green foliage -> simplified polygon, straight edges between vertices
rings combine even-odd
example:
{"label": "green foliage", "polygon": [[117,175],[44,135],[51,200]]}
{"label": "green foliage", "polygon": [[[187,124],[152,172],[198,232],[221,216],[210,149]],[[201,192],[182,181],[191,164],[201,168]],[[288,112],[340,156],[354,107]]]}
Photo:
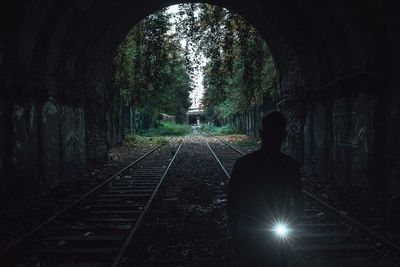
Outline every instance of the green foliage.
{"label": "green foliage", "polygon": [[[194,85],[195,74],[200,71],[204,74],[203,84],[205,89],[203,104],[208,119],[222,119],[234,114],[250,111],[253,106],[260,104],[265,96],[276,99],[276,73],[271,53],[262,38],[252,26],[241,17],[221,7],[205,4],[180,4],[178,14],[172,15],[164,10],[149,16],[134,27],[129,33],[115,54],[114,63],[114,87],[120,91],[126,103],[132,106],[139,112],[153,115],[159,113],[175,115],[177,123],[185,123],[187,111],[191,105],[189,95]],[[171,16],[173,16],[175,23],[171,25]],[[206,64],[201,64],[207,57]],[[183,48],[181,40],[185,40]]]}
{"label": "green foliage", "polygon": [[190,133],[192,130],[191,126],[186,124],[165,123],[161,123],[157,128],[152,128],[147,130],[140,133],[143,136],[182,136]]}
{"label": "green foliage", "polygon": [[185,56],[185,52],[179,43],[179,40],[171,33],[170,16],[163,10],[148,17],[135,26],[129,33],[116,52],[114,59],[114,87],[120,89],[122,95],[126,103],[136,108],[138,111],[149,114],[164,113],[176,116],[177,122],[184,122],[186,113],[191,105],[189,95],[192,88],[192,81],[186,65]]}
{"label": "green foliage", "polygon": [[168,143],[167,136],[183,136],[190,133],[192,130],[191,126],[184,124],[166,123],[162,123],[156,128],[152,128],[145,130],[143,130],[137,134],[133,134],[126,136],[125,141],[124,139],[125,144],[131,147],[135,147],[139,145],[164,145]]}
{"label": "green foliage", "polygon": [[235,126],[229,124],[219,127],[213,126],[215,125],[206,124],[202,126],[201,129],[202,130],[209,133],[216,135],[225,135],[236,134],[240,132],[234,127]]}
{"label": "green foliage", "polygon": [[203,102],[209,120],[225,118],[231,115],[248,111],[256,105],[261,104],[265,95],[276,101],[276,73],[271,53],[267,45],[254,27],[249,24],[241,17],[223,8],[206,4],[180,4],[181,12],[180,29],[177,33],[192,41],[187,46],[198,55],[202,54],[209,59],[203,70],[205,91]]}

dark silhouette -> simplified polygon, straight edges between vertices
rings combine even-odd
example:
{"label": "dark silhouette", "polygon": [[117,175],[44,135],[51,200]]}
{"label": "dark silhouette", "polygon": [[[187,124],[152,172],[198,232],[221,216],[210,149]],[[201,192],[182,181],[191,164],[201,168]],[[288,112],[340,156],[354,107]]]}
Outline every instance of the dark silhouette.
{"label": "dark silhouette", "polygon": [[237,160],[233,169],[229,186],[228,199],[228,217],[231,230],[234,248],[246,266],[287,266],[287,255],[286,246],[287,240],[277,238],[271,230],[277,222],[293,223],[303,212],[303,196],[301,190],[299,164],[291,157],[280,152],[281,145],[286,136],[286,118],[279,112],[275,111],[269,113],[263,117],[260,133],[262,140],[262,148]]}

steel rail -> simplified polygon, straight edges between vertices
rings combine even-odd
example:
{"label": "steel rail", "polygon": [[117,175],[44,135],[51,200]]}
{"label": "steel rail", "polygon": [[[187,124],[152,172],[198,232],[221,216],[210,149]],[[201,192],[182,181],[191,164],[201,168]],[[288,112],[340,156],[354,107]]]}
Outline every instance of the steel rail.
{"label": "steel rail", "polygon": [[223,143],[231,148],[237,152],[242,155],[245,155],[245,153],[244,153],[234,146],[223,140],[210,133],[200,130],[200,131],[205,133],[213,137]]}
{"label": "steel rail", "polygon": [[31,230],[20,237],[15,241],[2,250],[0,254],[0,258],[4,257],[19,245],[37,232],[44,227],[70,210],[81,202],[100,189],[114,179],[119,175],[138,163],[144,159],[162,146],[163,145],[158,145],[136,160],[128,165],[124,168],[102,182],[73,202],[69,205],[62,209],[58,211],[52,216],[46,220],[35,227]]}
{"label": "steel rail", "polygon": [[[400,246],[387,238],[376,232],[367,226],[345,214],[319,198],[315,195],[308,191],[302,188],[302,192],[307,196],[326,208],[346,221],[360,228],[389,247],[393,250],[400,254]],[[221,139],[210,133],[204,132],[207,134],[223,143],[242,155],[246,155],[244,153],[227,142]],[[222,166],[219,160],[217,159],[221,166]],[[227,173],[224,167],[225,174]],[[218,157],[213,153],[216,158]]]}
{"label": "steel rail", "polygon": [[303,193],[307,196],[311,198],[332,212],[338,215],[345,220],[354,225],[355,225],[360,228],[367,233],[380,241],[390,247],[398,253],[400,253],[400,246],[396,244],[390,240],[376,232],[367,226],[364,225],[358,221],[345,214],[319,198],[313,194],[308,191],[303,189]]}
{"label": "steel rail", "polygon": [[222,163],[214,152],[212,148],[211,148],[209,144],[204,137],[203,135],[202,137],[203,139],[209,149],[216,160],[224,172],[225,174],[228,178],[229,180],[230,176],[229,174],[223,165]]}
{"label": "steel rail", "polygon": [[137,219],[134,225],[125,239],[120,249],[111,266],[113,267],[117,267],[120,263],[132,239],[147,211],[151,205],[159,189],[169,170],[171,166],[175,160],[183,144],[184,140],[182,138],[182,140],[174,155],[169,164],[165,170],[161,178],[152,194],[150,198],[144,207],[143,210]]}

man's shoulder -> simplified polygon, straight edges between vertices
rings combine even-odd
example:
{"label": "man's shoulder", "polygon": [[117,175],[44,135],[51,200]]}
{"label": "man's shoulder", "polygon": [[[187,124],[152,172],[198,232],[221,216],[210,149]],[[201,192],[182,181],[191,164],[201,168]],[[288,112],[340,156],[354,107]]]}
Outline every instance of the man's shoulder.
{"label": "man's shoulder", "polygon": [[238,164],[242,164],[251,163],[255,160],[261,157],[261,153],[258,149],[257,151],[252,152],[245,155],[239,158],[237,161]]}
{"label": "man's shoulder", "polygon": [[287,163],[290,166],[294,167],[298,167],[299,165],[298,161],[291,156],[283,153],[280,153],[283,161]]}
{"label": "man's shoulder", "polygon": [[292,163],[296,163],[297,165],[297,161],[291,156],[287,154],[280,152],[281,157],[285,160]]}
{"label": "man's shoulder", "polygon": [[[263,162],[266,158],[265,154],[260,150],[256,151],[252,152],[243,156],[236,161],[236,165],[241,166],[239,165],[244,165],[249,166],[253,164],[257,165],[261,160]],[[296,169],[299,165],[299,163],[294,158],[289,155],[279,152],[278,157],[279,161],[290,167],[295,167]]]}

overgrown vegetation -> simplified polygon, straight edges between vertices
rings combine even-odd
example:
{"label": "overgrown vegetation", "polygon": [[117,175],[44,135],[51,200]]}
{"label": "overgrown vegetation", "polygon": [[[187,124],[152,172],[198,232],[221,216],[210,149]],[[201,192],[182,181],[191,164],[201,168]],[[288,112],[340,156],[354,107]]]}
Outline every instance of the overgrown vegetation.
{"label": "overgrown vegetation", "polygon": [[192,127],[186,124],[179,124],[167,122],[163,122],[156,128],[152,128],[140,131],[136,134],[131,134],[126,137],[124,141],[126,145],[133,147],[137,146],[138,144],[143,145],[143,144],[156,145],[163,145],[168,143],[167,137],[174,136],[183,136],[192,132]]}
{"label": "overgrown vegetation", "polygon": [[[149,16],[134,27],[129,33],[117,51],[114,60],[114,87],[120,90],[126,104],[134,108],[141,113],[152,114],[163,113],[176,116],[176,122],[183,123],[186,119],[186,113],[191,104],[189,97],[190,92],[192,89],[192,82],[184,56],[185,52],[175,35],[171,31],[170,15],[164,10]],[[145,125],[146,128],[152,125]]]}
{"label": "overgrown vegetation", "polygon": [[156,128],[152,128],[140,132],[140,135],[145,136],[151,137],[152,136],[156,137],[157,136],[182,136],[190,133],[192,130],[191,126],[186,124],[179,124],[163,122]]}
{"label": "overgrown vegetation", "polygon": [[177,123],[185,123],[187,111],[191,105],[190,98],[190,93],[196,85],[197,78],[200,72],[204,78],[202,82],[205,90],[202,102],[208,120],[226,118],[232,115],[249,111],[256,105],[260,105],[265,97],[276,99],[276,73],[271,53],[267,45],[255,28],[238,15],[224,8],[206,4],[180,4],[177,12],[170,12],[165,9],[151,15],[135,26],[129,33],[115,54],[114,63],[114,87],[121,91],[125,103],[141,113],[152,119],[144,119],[143,128],[154,127],[154,118],[161,114],[174,115]]}
{"label": "overgrown vegetation", "polygon": [[209,133],[216,135],[223,135],[236,134],[240,132],[233,126],[229,124],[219,127],[210,124],[206,124],[202,126],[201,129],[202,130]]}
{"label": "overgrown vegetation", "polygon": [[246,21],[242,17],[223,8],[206,4],[181,4],[180,9],[181,13],[178,33],[189,40],[187,47],[193,54],[202,55],[208,59],[203,69],[205,92],[203,102],[208,120],[226,118],[231,115],[250,111],[256,105],[261,104],[265,96],[276,101],[276,73],[271,53],[267,45],[255,28]]}

